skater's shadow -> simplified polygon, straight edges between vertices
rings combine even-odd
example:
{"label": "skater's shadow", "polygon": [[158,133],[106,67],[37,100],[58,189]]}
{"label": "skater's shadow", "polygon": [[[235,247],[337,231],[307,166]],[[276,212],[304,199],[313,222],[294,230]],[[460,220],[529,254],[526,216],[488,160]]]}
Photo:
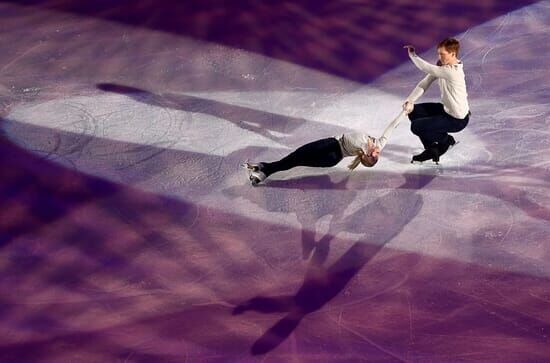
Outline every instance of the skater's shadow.
{"label": "skater's shadow", "polygon": [[[305,260],[309,258],[314,248],[319,249],[320,253],[316,255],[317,260],[322,262],[323,258],[328,255],[329,243],[332,238],[331,234],[336,233],[335,229],[342,217],[346,208],[358,195],[358,190],[347,190],[346,185],[348,181],[348,173],[335,176],[326,174],[286,180],[274,180],[265,185],[261,184],[254,190],[270,189],[272,183],[285,185],[277,191],[278,197],[267,202],[261,193],[254,193],[246,192],[250,186],[236,186],[225,189],[224,193],[231,197],[243,196],[255,205],[271,212],[290,214],[294,214],[301,227],[301,238],[302,258]],[[328,225],[324,224],[328,229],[322,238],[316,239],[316,228],[321,219],[325,224],[328,220]],[[332,203],[323,190],[341,191],[338,195],[338,203]]]}
{"label": "skater's shadow", "polygon": [[250,348],[253,355],[265,354],[280,345],[294,330],[305,316],[321,308],[338,294],[366,263],[381,249],[383,245],[373,247],[365,242],[356,242],[338,261],[328,268],[322,267],[322,262],[326,257],[326,249],[317,248],[312,259],[302,285],[294,296],[290,295],[268,297],[260,296],[253,298],[238,306],[234,309],[233,314],[241,314],[247,311],[251,310],[267,314],[281,312],[287,313],[285,317],[280,320],[263,334]]}
{"label": "skater's shadow", "polygon": [[264,182],[256,187],[260,188],[294,189],[305,190],[347,190],[347,187],[351,173],[347,171],[338,170],[324,171],[323,169],[323,174],[298,176],[293,176],[291,175],[277,180],[278,176],[268,178],[265,182]]}
{"label": "skater's shadow", "polygon": [[[323,266],[328,254],[329,241],[335,236],[326,235],[319,242],[310,261],[303,283],[295,295],[271,296],[257,296],[235,307],[233,311],[233,315],[242,314],[248,311],[256,311],[262,313],[287,313],[284,317],[267,330],[251,347],[251,354],[256,355],[265,354],[280,345],[296,328],[307,315],[319,310],[340,293],[354,276],[391,240],[400,233],[403,229],[421,210],[423,204],[422,197],[417,193],[409,192],[400,196],[390,193],[373,201],[357,211],[350,218],[354,224],[361,223],[366,229],[366,240],[356,242],[339,258],[329,267]],[[431,179],[426,179],[424,183],[428,184]]]}
{"label": "skater's shadow", "polygon": [[[485,195],[509,203],[533,218],[550,221],[550,209],[532,198],[525,190],[525,187],[531,187],[549,189],[549,184],[544,182],[548,179],[548,171],[541,168],[511,164],[505,167],[484,164],[477,168],[461,166],[438,168],[429,166],[404,175],[407,182],[397,187],[401,189],[419,189],[424,187],[425,181],[437,177],[438,182],[430,184],[427,189],[450,192]],[[331,183],[331,175],[343,180],[345,172],[337,171],[325,176],[308,176],[283,179],[266,180],[262,187],[267,188],[306,190],[347,190],[380,189],[387,188],[387,182],[399,177],[400,175],[383,171],[372,172],[360,169],[343,182]],[[475,178],[457,178],[452,175],[456,173],[475,176]],[[528,175],[531,181],[507,181],[515,177],[525,179]],[[499,177],[509,179],[501,182]]]}
{"label": "skater's shadow", "polygon": [[[415,190],[423,188],[437,175],[431,174],[403,174],[373,173],[369,170],[351,172],[339,170],[332,170],[331,172],[322,174],[271,180],[267,180],[265,184],[260,184],[255,190],[266,189],[265,193],[270,193],[273,187],[278,196],[267,204],[262,193],[249,193],[249,185],[230,187],[223,192],[231,197],[244,197],[259,207],[271,212],[294,214],[300,226],[302,259],[307,260],[315,248],[324,251],[322,255],[317,255],[317,260],[329,253],[331,236],[343,231],[357,233],[363,233],[364,222],[350,223],[351,218],[345,216],[346,209],[364,192],[370,190],[381,190],[388,189],[388,180],[392,183],[396,180],[406,179],[399,187],[405,190]],[[319,222],[324,226],[323,237],[317,238]]]}
{"label": "skater's shadow", "polygon": [[162,108],[168,108],[176,110],[210,115],[228,121],[241,128],[278,142],[295,138],[294,131],[306,123],[317,123],[320,129],[325,128],[329,134],[343,133],[346,129],[336,126],[319,123],[301,118],[291,117],[255,109],[188,95],[168,93],[157,94],[152,92],[134,87],[109,83],[99,83],[96,87],[103,91],[114,93],[123,94],[139,102]]}

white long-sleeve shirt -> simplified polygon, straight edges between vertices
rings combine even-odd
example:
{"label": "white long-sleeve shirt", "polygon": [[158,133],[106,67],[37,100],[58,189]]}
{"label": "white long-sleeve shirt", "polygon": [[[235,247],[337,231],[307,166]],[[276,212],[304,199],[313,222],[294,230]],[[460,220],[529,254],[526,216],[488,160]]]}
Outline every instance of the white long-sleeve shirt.
{"label": "white long-sleeve shirt", "polygon": [[357,156],[360,152],[367,153],[368,149],[368,143],[369,139],[378,147],[380,151],[384,148],[392,132],[399,124],[404,112],[403,110],[393,121],[388,124],[381,137],[377,139],[367,134],[358,132],[346,133],[341,136],[338,140],[344,157],[351,156]]}
{"label": "white long-sleeve shirt", "polygon": [[465,75],[463,69],[463,65],[460,61],[458,64],[439,66],[430,64],[414,53],[409,53],[410,58],[416,67],[427,74],[417,85],[406,99],[413,104],[429,87],[437,78],[441,93],[441,99],[445,112],[454,117],[460,119],[465,118],[469,111],[468,98],[465,80]]}

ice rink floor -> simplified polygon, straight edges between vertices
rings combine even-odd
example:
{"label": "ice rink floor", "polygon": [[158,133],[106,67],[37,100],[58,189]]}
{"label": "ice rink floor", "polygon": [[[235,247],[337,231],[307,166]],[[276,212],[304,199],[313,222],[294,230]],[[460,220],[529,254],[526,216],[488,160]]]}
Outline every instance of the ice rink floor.
{"label": "ice rink floor", "polygon": [[[550,1],[394,1],[381,3],[339,0],[325,3],[306,0],[273,2],[163,1],[50,1],[0,1],[0,362],[550,362],[550,124]],[[443,157],[440,164],[411,165],[409,159],[422,148],[403,118],[374,169],[347,170],[348,159],[331,169],[298,168],[274,175],[259,187],[252,187],[239,164],[246,160],[272,162],[308,141],[359,130],[377,136],[400,111],[401,104],[423,75],[410,62],[402,45],[412,43],[423,58],[436,62],[436,44],[448,35],[460,39],[472,114],[468,127],[454,137],[461,142]],[[435,83],[421,101],[438,101],[439,91]]]}

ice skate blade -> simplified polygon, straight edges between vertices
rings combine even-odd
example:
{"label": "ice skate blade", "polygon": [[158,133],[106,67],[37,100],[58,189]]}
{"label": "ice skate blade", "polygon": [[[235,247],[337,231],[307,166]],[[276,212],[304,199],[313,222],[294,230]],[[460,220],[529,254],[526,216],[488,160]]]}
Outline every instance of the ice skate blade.
{"label": "ice skate blade", "polygon": [[410,163],[414,165],[432,166],[441,166],[440,162],[432,161],[433,160],[419,161],[411,160]]}

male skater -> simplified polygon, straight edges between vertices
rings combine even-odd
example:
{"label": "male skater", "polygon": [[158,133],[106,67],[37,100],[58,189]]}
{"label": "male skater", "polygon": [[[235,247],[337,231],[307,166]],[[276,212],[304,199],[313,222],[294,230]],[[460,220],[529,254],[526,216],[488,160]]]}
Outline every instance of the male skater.
{"label": "male skater", "polygon": [[[431,159],[435,162],[439,162],[439,157],[445,153],[456,141],[448,132],[458,132],[465,128],[468,123],[470,114],[463,65],[458,56],[460,45],[458,39],[448,38],[439,43],[437,49],[439,61],[436,65],[430,64],[417,55],[413,46],[409,45],[404,46],[408,51],[408,55],[416,67],[427,74],[417,85],[408,97],[403,106],[411,122],[411,131],[419,137],[425,149],[421,154],[414,155],[411,162],[417,161],[421,162]],[[435,80],[438,80],[441,93],[441,103],[427,103],[413,104],[424,93]]]}

